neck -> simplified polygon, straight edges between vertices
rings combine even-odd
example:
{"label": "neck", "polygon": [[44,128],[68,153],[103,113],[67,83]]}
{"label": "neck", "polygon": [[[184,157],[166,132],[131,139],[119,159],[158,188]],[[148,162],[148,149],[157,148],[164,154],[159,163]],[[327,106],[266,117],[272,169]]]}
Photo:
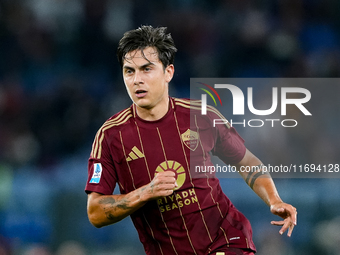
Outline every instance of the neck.
{"label": "neck", "polygon": [[151,108],[143,108],[136,105],[136,112],[139,117],[145,120],[150,121],[155,121],[160,119],[165,116],[169,109],[169,97],[167,97],[166,100],[161,101],[163,102],[160,102],[155,106]]}

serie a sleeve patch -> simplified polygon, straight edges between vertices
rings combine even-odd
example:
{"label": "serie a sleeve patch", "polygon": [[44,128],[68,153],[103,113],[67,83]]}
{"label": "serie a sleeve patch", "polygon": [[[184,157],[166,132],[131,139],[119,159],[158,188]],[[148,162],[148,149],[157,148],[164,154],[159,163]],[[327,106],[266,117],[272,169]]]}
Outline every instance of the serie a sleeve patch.
{"label": "serie a sleeve patch", "polygon": [[89,183],[91,183],[98,184],[100,181],[102,173],[102,167],[101,163],[95,163],[94,165],[94,169],[92,177]]}

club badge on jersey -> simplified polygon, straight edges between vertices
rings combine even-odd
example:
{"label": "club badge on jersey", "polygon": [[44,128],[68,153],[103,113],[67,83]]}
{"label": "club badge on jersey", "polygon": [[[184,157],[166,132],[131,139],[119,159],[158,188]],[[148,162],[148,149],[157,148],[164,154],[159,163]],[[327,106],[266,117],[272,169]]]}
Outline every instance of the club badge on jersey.
{"label": "club badge on jersey", "polygon": [[190,150],[195,151],[199,143],[199,134],[196,132],[189,129],[187,131],[182,134],[181,133],[181,137],[184,143]]}
{"label": "club badge on jersey", "polygon": [[102,167],[101,163],[95,163],[94,165],[94,169],[92,177],[90,181],[90,183],[93,183],[98,184],[100,181],[101,176],[102,172]]}

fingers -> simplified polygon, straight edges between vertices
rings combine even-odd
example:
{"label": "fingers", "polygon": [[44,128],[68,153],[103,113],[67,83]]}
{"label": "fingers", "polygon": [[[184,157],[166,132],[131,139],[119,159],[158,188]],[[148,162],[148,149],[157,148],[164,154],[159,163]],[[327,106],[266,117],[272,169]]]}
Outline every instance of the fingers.
{"label": "fingers", "polygon": [[159,172],[154,175],[157,176],[173,176],[174,177],[175,176],[175,172],[173,171],[162,171],[164,172]]}
{"label": "fingers", "polygon": [[273,225],[280,226],[284,225],[284,221],[271,221],[272,226]]}
{"label": "fingers", "polygon": [[290,238],[293,231],[295,225],[293,223],[291,226],[290,224],[289,230],[287,235],[288,235]]}
{"label": "fingers", "polygon": [[285,211],[285,209],[281,207],[282,208],[276,208],[275,211],[277,214],[284,213]]}
{"label": "fingers", "polygon": [[161,180],[153,182],[152,186],[154,189],[154,191],[168,190],[172,190],[173,191],[176,187],[177,186],[175,180]]}
{"label": "fingers", "polygon": [[282,226],[282,227],[279,232],[281,235],[286,231],[288,230],[287,235],[288,236],[290,237],[297,222],[297,212],[296,208],[288,204],[284,203],[280,203],[271,207],[271,209],[272,213],[279,216],[283,218],[285,220],[279,221],[272,221],[271,224],[273,225]]}
{"label": "fingers", "polygon": [[172,184],[176,187],[178,186],[176,181],[175,174],[173,171],[164,171],[166,172],[157,173],[154,178],[153,182],[156,184]]}
{"label": "fingers", "polygon": [[291,235],[295,225],[289,221],[287,220],[285,220],[285,222],[279,232],[282,235],[288,228],[288,231],[287,236],[290,237],[291,237]]}
{"label": "fingers", "polygon": [[295,225],[297,225],[297,211],[295,207],[293,207],[293,212],[291,213],[291,217],[294,224]]}
{"label": "fingers", "polygon": [[154,198],[156,198],[168,196],[172,194],[173,194],[174,190],[172,189],[161,189],[154,192],[155,197],[154,195]]}
{"label": "fingers", "polygon": [[[293,222],[294,225],[297,225],[297,212],[296,208],[290,205],[286,204],[283,204],[286,206],[282,208],[284,210],[284,214],[286,214],[288,218],[289,217],[290,217],[292,222]],[[278,215],[282,217],[279,212],[279,214]]]}
{"label": "fingers", "polygon": [[288,229],[287,237],[291,237],[293,230],[295,226],[295,225],[292,221],[292,220],[288,218],[282,221],[271,221],[272,226],[273,225],[282,226],[282,227],[279,232],[281,235]]}
{"label": "fingers", "polygon": [[175,188],[179,186],[178,185],[176,181],[175,174],[173,171],[166,171],[158,173],[157,173],[154,178],[149,185],[150,189],[150,193],[152,194],[153,199],[164,196],[168,196],[172,194],[173,193]]}

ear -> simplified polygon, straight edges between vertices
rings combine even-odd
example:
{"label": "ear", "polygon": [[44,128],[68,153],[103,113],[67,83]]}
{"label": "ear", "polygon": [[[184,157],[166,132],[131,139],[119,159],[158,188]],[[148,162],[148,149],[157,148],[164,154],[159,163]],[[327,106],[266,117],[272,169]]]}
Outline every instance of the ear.
{"label": "ear", "polygon": [[165,70],[166,80],[167,84],[168,83],[172,80],[174,73],[175,69],[174,71],[174,66],[175,65],[171,64],[167,66]]}

